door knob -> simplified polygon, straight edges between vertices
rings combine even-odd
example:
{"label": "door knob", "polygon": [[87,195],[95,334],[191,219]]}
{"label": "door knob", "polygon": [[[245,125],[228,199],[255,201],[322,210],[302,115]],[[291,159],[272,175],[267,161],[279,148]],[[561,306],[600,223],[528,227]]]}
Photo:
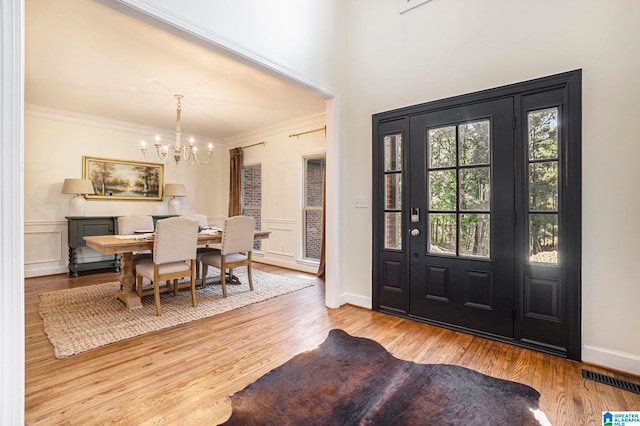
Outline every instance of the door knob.
{"label": "door knob", "polygon": [[419,236],[420,234],[420,230],[416,228],[412,228],[410,232],[412,236]]}

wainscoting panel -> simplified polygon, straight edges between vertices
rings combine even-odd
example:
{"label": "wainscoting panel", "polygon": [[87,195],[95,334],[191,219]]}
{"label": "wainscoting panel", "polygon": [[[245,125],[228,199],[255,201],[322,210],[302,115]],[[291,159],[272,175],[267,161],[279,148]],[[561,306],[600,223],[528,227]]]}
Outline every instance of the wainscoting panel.
{"label": "wainscoting panel", "polygon": [[262,219],[263,230],[270,232],[269,238],[262,241],[262,250],[267,256],[271,256],[293,258],[296,256],[297,225],[295,221],[274,219]]}
{"label": "wainscoting panel", "polygon": [[62,221],[25,221],[24,228],[24,239],[25,277],[31,277],[55,274],[67,272],[68,258],[68,235],[67,220]]}

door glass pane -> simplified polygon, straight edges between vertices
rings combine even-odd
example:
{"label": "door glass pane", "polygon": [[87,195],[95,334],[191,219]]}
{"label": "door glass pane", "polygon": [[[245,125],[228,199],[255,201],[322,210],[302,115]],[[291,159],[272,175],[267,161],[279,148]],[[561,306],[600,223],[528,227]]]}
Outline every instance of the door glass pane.
{"label": "door glass pane", "polygon": [[556,161],[549,162],[529,163],[529,200],[530,210],[545,210],[556,211],[558,208],[558,166]]}
{"label": "door glass pane", "polygon": [[490,214],[460,214],[460,245],[459,249],[461,255],[488,257],[490,252],[489,248],[490,240]]}
{"label": "door glass pane", "polygon": [[459,126],[460,140],[460,151],[459,156],[461,165],[488,164],[490,161],[490,149],[489,120],[483,120],[464,124]]}
{"label": "door glass pane", "polygon": [[428,132],[428,145],[429,167],[431,168],[444,167],[451,167],[456,165],[456,126],[450,126],[441,128],[431,129]]}
{"label": "door glass pane", "polygon": [[390,210],[400,210],[402,206],[401,176],[398,172],[394,174],[389,174],[385,175],[385,209]]}
{"label": "door glass pane", "polygon": [[529,214],[529,260],[533,262],[552,263],[558,263],[558,214]]}
{"label": "door glass pane", "polygon": [[397,134],[384,137],[384,171],[387,172],[402,171],[402,134]]}
{"label": "door glass pane", "polygon": [[436,170],[429,172],[429,205],[430,210],[456,210],[456,170]]}
{"label": "door glass pane", "polygon": [[430,225],[429,234],[430,241],[429,252],[433,253],[456,254],[457,227],[456,224],[456,214],[433,214],[429,214],[429,221]]}
{"label": "door glass pane", "polygon": [[558,157],[558,107],[546,109],[530,112],[528,114],[528,140],[529,160],[546,159],[553,159]]}
{"label": "door glass pane", "polygon": [[396,249],[400,250],[402,247],[402,232],[401,228],[402,224],[402,218],[400,212],[386,212],[385,215],[385,248],[390,249]]}
{"label": "door glass pane", "polygon": [[460,169],[460,210],[479,210],[488,211],[490,208],[490,167],[475,167]]}

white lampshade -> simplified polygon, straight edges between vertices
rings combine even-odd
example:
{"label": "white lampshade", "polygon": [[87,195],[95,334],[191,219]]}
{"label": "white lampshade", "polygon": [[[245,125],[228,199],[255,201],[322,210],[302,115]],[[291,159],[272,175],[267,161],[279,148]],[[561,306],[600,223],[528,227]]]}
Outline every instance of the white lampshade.
{"label": "white lampshade", "polygon": [[171,183],[169,184],[165,184],[164,190],[164,194],[165,196],[182,197],[186,196],[186,190],[183,184],[179,184]]}
{"label": "white lampshade", "polygon": [[186,190],[183,184],[173,184],[165,184],[164,191],[164,196],[172,196],[172,198],[168,204],[169,210],[169,214],[174,215],[180,214],[180,201],[174,197],[183,197],[187,195]]}
{"label": "white lampshade", "polygon": [[94,188],[91,180],[87,179],[76,179],[70,178],[65,180],[61,192],[64,194],[75,194],[77,195],[70,200],[70,216],[84,216],[86,201],[82,194],[94,194]]}

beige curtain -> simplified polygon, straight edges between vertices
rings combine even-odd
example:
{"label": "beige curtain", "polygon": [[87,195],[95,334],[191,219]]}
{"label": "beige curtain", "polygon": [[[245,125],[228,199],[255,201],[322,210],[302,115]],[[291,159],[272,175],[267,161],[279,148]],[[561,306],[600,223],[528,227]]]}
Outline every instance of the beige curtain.
{"label": "beige curtain", "polygon": [[237,216],[241,214],[241,203],[242,181],[243,152],[242,148],[235,148],[230,150],[230,176],[229,199],[228,217]]}
{"label": "beige curtain", "polygon": [[325,277],[325,248],[326,226],[326,166],[324,169],[323,187],[322,208],[322,225],[321,248],[319,266],[317,273],[318,277]]}

